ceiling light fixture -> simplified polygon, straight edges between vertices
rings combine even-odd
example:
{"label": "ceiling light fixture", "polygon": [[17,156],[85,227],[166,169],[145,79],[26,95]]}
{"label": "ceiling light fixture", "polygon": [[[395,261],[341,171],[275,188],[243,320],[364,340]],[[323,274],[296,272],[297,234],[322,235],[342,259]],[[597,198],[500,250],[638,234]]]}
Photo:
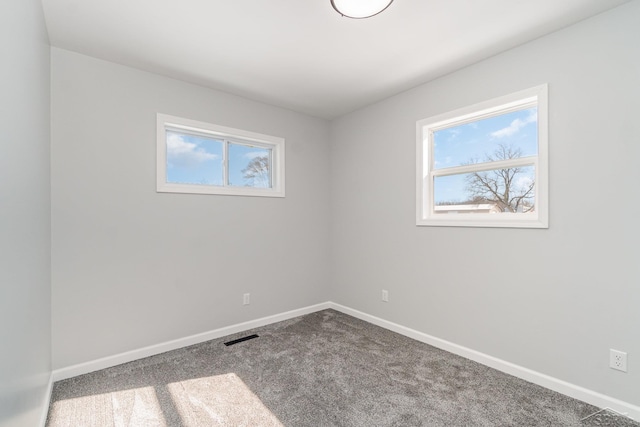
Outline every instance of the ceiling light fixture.
{"label": "ceiling light fixture", "polygon": [[334,9],[343,16],[356,19],[367,18],[378,14],[385,10],[394,0],[331,0],[331,3]]}

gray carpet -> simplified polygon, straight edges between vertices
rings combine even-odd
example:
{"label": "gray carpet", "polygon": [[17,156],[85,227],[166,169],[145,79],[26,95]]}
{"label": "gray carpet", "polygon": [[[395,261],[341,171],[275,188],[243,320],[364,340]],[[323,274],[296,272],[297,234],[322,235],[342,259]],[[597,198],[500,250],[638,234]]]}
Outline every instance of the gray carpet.
{"label": "gray carpet", "polygon": [[[140,360],[55,383],[47,423],[48,427],[61,426],[374,426],[640,426],[624,418],[592,406],[332,310],[319,312]],[[251,334],[259,334],[257,338],[226,347],[223,342]]]}

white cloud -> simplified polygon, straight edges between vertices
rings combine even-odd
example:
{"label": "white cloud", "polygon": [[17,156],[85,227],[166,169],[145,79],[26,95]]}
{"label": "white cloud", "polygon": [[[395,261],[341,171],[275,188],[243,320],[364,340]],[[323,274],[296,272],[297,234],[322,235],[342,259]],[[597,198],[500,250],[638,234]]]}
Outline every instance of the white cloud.
{"label": "white cloud", "polygon": [[185,141],[181,135],[170,134],[167,138],[167,158],[168,162],[171,166],[184,167],[188,168],[204,162],[217,159],[219,156],[215,154],[207,152],[206,150],[198,146],[198,144]]}
{"label": "white cloud", "polygon": [[244,154],[243,157],[244,157],[251,160],[258,157],[262,157],[267,155],[268,154],[264,151],[252,151],[254,152],[249,152]]}
{"label": "white cloud", "polygon": [[518,119],[513,120],[509,126],[496,131],[491,133],[491,137],[498,138],[509,137],[520,131],[526,125],[537,121],[537,113],[534,109],[528,114],[530,115],[523,120],[518,118]]}

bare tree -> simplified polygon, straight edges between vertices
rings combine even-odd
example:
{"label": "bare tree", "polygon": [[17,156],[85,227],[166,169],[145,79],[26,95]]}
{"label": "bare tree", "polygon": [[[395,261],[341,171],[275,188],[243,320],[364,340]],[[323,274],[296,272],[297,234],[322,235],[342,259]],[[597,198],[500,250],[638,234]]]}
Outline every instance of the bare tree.
{"label": "bare tree", "polygon": [[270,184],[269,158],[265,155],[266,156],[259,156],[252,159],[242,171],[246,185],[254,187],[267,188]]}
{"label": "bare tree", "polygon": [[[510,168],[470,173],[466,178],[467,190],[470,196],[469,202],[478,203],[494,203],[504,212],[528,212],[534,210],[534,196],[535,180],[526,178],[524,166]],[[500,144],[493,153],[485,155],[485,160],[488,162],[512,159],[522,157],[522,150],[509,145]],[[479,163],[478,159],[473,159],[470,164]]]}

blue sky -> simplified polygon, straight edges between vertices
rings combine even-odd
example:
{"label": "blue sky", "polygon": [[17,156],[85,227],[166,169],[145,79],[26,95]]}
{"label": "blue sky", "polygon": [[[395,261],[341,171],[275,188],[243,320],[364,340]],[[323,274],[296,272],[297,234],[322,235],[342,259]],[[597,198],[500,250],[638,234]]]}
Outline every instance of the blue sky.
{"label": "blue sky", "polygon": [[[434,132],[434,169],[441,169],[458,166],[469,163],[473,159],[483,162],[502,144],[519,148],[522,152],[522,157],[537,155],[537,108],[530,108],[444,129]],[[469,198],[465,190],[465,174],[436,177],[434,188],[434,197],[435,203],[444,202],[463,201]],[[527,173],[520,177],[523,184],[533,179],[535,170],[531,167],[525,169]]]}
{"label": "blue sky", "polygon": [[[167,158],[167,182],[174,183],[213,185],[221,186],[223,182],[223,140],[207,137],[181,133],[167,130],[166,134]],[[269,155],[269,149],[238,144],[229,144],[229,185],[243,186],[247,184],[241,172],[251,160],[258,156]]]}

